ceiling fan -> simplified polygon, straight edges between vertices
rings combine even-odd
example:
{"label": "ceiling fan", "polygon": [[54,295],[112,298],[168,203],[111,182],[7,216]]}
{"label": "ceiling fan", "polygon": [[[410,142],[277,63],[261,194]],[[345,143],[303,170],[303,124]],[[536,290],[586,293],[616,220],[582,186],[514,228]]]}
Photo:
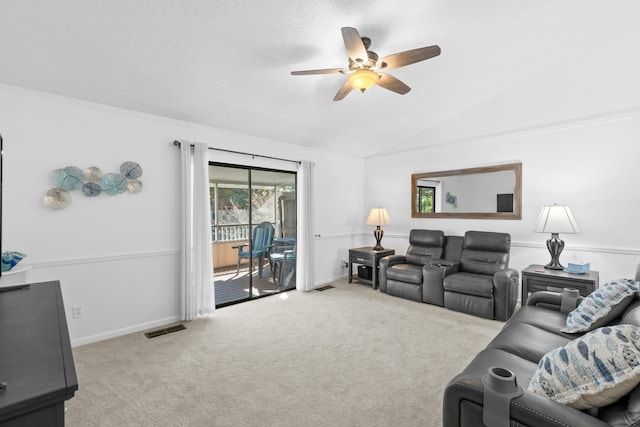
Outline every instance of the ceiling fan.
{"label": "ceiling fan", "polygon": [[397,68],[425,60],[440,55],[441,49],[437,45],[410,50],[390,55],[380,59],[376,53],[368,50],[372,41],[367,37],[361,37],[356,29],[351,27],[343,27],[341,31],[349,58],[348,68],[338,68],[296,71],[291,72],[292,75],[335,74],[350,74],[347,80],[334,97],[334,101],[342,100],[353,88],[364,92],[375,84],[402,95],[408,93],[411,88],[398,79],[389,74],[377,72],[381,70],[385,70]]}

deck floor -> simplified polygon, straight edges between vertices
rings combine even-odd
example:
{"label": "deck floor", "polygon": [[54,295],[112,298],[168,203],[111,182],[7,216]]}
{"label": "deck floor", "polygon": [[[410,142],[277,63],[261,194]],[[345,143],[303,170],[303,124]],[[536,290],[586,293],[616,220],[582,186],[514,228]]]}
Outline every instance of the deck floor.
{"label": "deck floor", "polygon": [[[217,306],[248,299],[249,297],[249,270],[245,264],[238,272],[236,267],[222,268],[214,271],[214,277],[215,301]],[[272,278],[270,268],[267,262],[263,268],[263,273],[262,277],[257,276],[259,275],[256,267],[253,272],[253,282],[252,297],[259,297],[277,293],[281,291],[295,288],[295,275],[292,280],[288,280],[286,286],[279,286],[275,284]]]}

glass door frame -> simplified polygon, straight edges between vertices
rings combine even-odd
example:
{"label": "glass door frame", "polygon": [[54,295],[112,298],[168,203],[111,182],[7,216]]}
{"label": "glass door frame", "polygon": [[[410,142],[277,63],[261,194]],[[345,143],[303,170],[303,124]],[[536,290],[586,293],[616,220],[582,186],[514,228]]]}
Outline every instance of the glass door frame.
{"label": "glass door frame", "polygon": [[[249,245],[251,245],[253,230],[260,222],[255,220],[254,213],[255,206],[253,201],[254,181],[254,172],[263,172],[286,175],[291,175],[296,199],[297,199],[297,171],[290,171],[271,168],[253,166],[221,162],[209,161],[209,167],[216,167],[237,169],[246,171],[248,198],[248,235]],[[278,289],[270,293],[266,293],[263,295],[257,295],[254,291],[254,270],[253,272],[254,259],[250,253],[249,261],[248,288],[248,296],[233,300],[220,303],[216,300],[216,308],[220,308],[226,306],[244,302],[280,293],[291,289]],[[212,244],[218,242],[220,226],[219,222],[218,199],[218,192],[219,188],[216,184],[213,195],[210,191],[210,199],[214,213],[212,216]],[[274,226],[278,232],[277,223],[279,219],[278,194],[277,190],[278,186],[274,184],[274,204],[273,209],[274,213],[273,220],[275,222]],[[279,238],[278,233],[276,232],[273,238]],[[217,282],[214,275],[214,288]],[[265,269],[270,269],[267,265]],[[209,182],[212,183],[210,176]]]}

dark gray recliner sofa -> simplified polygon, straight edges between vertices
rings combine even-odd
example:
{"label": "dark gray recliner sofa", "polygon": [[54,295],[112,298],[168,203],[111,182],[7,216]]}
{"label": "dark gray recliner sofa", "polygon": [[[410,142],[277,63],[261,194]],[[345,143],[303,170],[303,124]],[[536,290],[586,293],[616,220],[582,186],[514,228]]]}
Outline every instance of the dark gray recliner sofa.
{"label": "dark gray recliner sofa", "polygon": [[508,269],[510,246],[510,235],[503,233],[469,231],[463,236],[445,236],[441,230],[410,230],[410,245],[405,256],[395,255],[380,259],[380,291],[395,296],[446,307],[453,310],[461,311],[487,318],[505,321],[513,312],[517,298],[519,275],[516,269]]}
{"label": "dark gray recliner sofa", "polygon": [[[443,427],[483,427],[484,387],[482,379],[492,367],[509,370],[515,375],[517,383],[525,390],[522,395],[513,399],[509,406],[510,414],[508,422],[513,426],[635,426],[640,425],[640,385],[616,402],[604,407],[580,411],[527,390],[528,386],[540,360],[549,351],[565,345],[584,333],[569,334],[559,330],[566,325],[567,313],[561,311],[562,293],[540,291],[532,294],[521,308],[510,318],[501,331],[469,364],[463,371],[451,380],[445,389],[443,407]],[[608,324],[631,324],[640,327],[640,299],[636,298],[619,317]],[[640,281],[640,264],[636,272],[635,280]]]}
{"label": "dark gray recliner sofa", "polygon": [[379,283],[380,291],[391,295],[413,300],[423,303],[423,286],[429,276],[428,269],[430,261],[442,258],[445,239],[443,231],[429,230],[416,230],[410,230],[409,241],[409,246],[405,255],[394,255],[382,258],[380,262],[380,274]]}
{"label": "dark gray recliner sofa", "polygon": [[481,317],[505,321],[512,315],[517,301],[519,284],[519,274],[517,270],[508,268],[509,263],[511,238],[509,234],[477,231],[467,231],[464,237],[462,251],[457,271],[448,271],[443,279],[444,299],[444,306],[449,309],[476,315]]}

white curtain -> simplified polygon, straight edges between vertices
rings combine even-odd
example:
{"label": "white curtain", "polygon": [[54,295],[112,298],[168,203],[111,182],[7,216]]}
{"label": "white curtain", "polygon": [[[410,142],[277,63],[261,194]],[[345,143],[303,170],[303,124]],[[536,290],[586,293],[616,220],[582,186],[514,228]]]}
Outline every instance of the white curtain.
{"label": "white curtain", "polygon": [[312,196],[312,185],[313,163],[308,161],[302,161],[298,167],[297,182],[297,231],[298,239],[296,251],[296,268],[297,272],[296,279],[296,289],[300,291],[308,291],[314,289],[314,252],[312,206],[311,204]]}
{"label": "white curtain", "polygon": [[207,145],[202,143],[194,143],[187,141],[180,141],[181,159],[181,187],[182,191],[181,204],[182,245],[181,258],[181,316],[183,320],[188,321],[200,316],[212,313],[215,308],[215,295],[213,289],[213,270],[211,236],[211,218],[209,198]]}

